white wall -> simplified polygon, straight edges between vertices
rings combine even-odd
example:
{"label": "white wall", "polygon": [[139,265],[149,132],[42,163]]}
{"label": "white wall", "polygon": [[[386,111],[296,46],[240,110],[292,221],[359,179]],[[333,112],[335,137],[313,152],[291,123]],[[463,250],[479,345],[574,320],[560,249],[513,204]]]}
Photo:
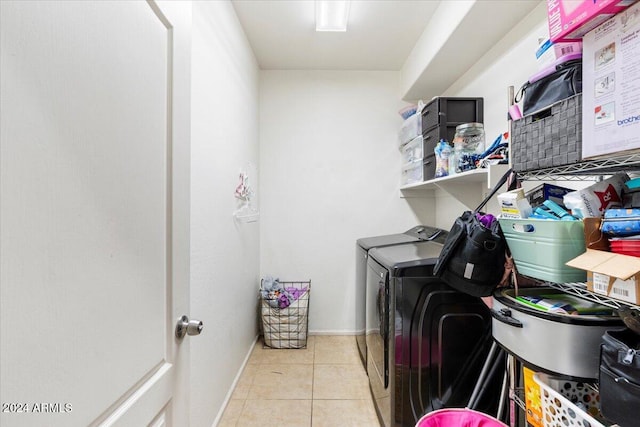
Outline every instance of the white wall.
{"label": "white wall", "polygon": [[403,120],[396,112],[405,104],[399,100],[398,72],[320,71],[261,71],[260,87],[260,190],[261,210],[260,275],[273,275],[285,280],[312,279],[309,328],[312,333],[353,333],[355,329],[355,243],[358,238],[400,232],[420,223],[432,224],[433,212],[432,198],[412,200],[413,206],[400,197],[399,186],[401,157],[397,142],[397,133]]}
{"label": "white wall", "polygon": [[[210,426],[220,411],[235,378],[256,336],[256,301],[259,276],[259,223],[241,224],[235,222],[232,214],[236,207],[234,195],[240,171],[250,164],[258,165],[258,69],[256,61],[230,3],[217,2],[193,2],[192,100],[191,269],[191,317],[204,321],[203,335],[188,340],[191,346],[191,427]],[[257,176],[251,176],[252,183],[257,183]]]}

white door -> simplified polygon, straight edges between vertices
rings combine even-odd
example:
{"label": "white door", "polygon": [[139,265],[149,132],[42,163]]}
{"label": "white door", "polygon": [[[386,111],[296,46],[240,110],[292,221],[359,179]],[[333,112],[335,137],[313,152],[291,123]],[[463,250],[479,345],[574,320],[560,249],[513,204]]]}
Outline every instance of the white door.
{"label": "white door", "polygon": [[0,424],[4,427],[115,425],[136,426],[188,425],[188,347],[190,338],[180,341],[173,336],[177,316],[188,313],[189,97],[189,47],[190,5],[181,2],[109,1],[0,1],[0,6],[0,399],[1,403]]}

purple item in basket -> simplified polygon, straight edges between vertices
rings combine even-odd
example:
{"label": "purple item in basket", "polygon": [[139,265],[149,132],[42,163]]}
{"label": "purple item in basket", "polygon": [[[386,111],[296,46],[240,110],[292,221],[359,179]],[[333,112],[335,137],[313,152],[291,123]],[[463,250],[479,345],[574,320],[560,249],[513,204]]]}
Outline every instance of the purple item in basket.
{"label": "purple item in basket", "polygon": [[[304,295],[307,290],[307,288],[300,289],[292,287],[283,289],[277,294],[277,307],[281,309],[289,307],[290,305]],[[275,304],[272,304],[270,300],[270,304],[275,307]]]}
{"label": "purple item in basket", "polygon": [[286,291],[290,293],[293,298],[293,301],[297,300],[306,292],[307,288],[305,287],[301,289],[297,288],[287,288]]}
{"label": "purple item in basket", "polygon": [[285,308],[289,306],[291,304],[292,300],[291,295],[287,292],[282,292],[278,297],[278,307],[281,308]]}
{"label": "purple item in basket", "polygon": [[490,229],[496,221],[496,217],[494,215],[490,214],[485,214],[475,213],[476,217],[485,228]]}

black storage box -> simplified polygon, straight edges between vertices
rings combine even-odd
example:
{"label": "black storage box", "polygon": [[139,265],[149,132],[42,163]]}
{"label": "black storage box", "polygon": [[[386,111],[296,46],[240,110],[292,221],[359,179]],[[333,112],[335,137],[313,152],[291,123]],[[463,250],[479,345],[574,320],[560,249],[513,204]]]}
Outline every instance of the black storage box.
{"label": "black storage box", "polygon": [[425,152],[426,154],[429,146],[431,152],[440,139],[444,139],[451,143],[455,134],[455,127],[461,124],[476,122],[483,123],[483,98],[479,97],[470,98],[456,97],[437,97],[425,105],[422,111],[422,133],[425,140]]}
{"label": "black storage box", "polygon": [[513,169],[519,172],[567,165],[579,162],[582,158],[582,93],[558,102],[547,109],[535,113],[512,122],[512,145],[511,152]]}
{"label": "black storage box", "polygon": [[436,157],[434,153],[429,155],[425,155],[423,159],[423,180],[430,180],[435,178],[436,164]]}
{"label": "black storage box", "polygon": [[452,144],[457,126],[466,123],[483,122],[483,98],[479,97],[436,97],[424,106],[421,113],[423,142],[423,159],[424,157],[423,174],[424,180],[429,180],[434,178],[436,166],[436,160],[434,150],[439,141],[443,139]]}

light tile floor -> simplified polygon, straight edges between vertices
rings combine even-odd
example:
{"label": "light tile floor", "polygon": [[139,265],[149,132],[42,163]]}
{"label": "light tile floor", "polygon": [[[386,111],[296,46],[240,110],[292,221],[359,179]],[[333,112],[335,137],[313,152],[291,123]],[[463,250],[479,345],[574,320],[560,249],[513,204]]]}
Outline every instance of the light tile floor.
{"label": "light tile floor", "polygon": [[258,341],[239,380],[221,420],[219,427],[271,426],[276,427],[334,427],[338,426],[369,427],[378,427],[379,424],[371,398],[366,374],[359,357],[354,336],[310,336],[307,341],[307,348],[290,350],[263,348],[262,341]]}

